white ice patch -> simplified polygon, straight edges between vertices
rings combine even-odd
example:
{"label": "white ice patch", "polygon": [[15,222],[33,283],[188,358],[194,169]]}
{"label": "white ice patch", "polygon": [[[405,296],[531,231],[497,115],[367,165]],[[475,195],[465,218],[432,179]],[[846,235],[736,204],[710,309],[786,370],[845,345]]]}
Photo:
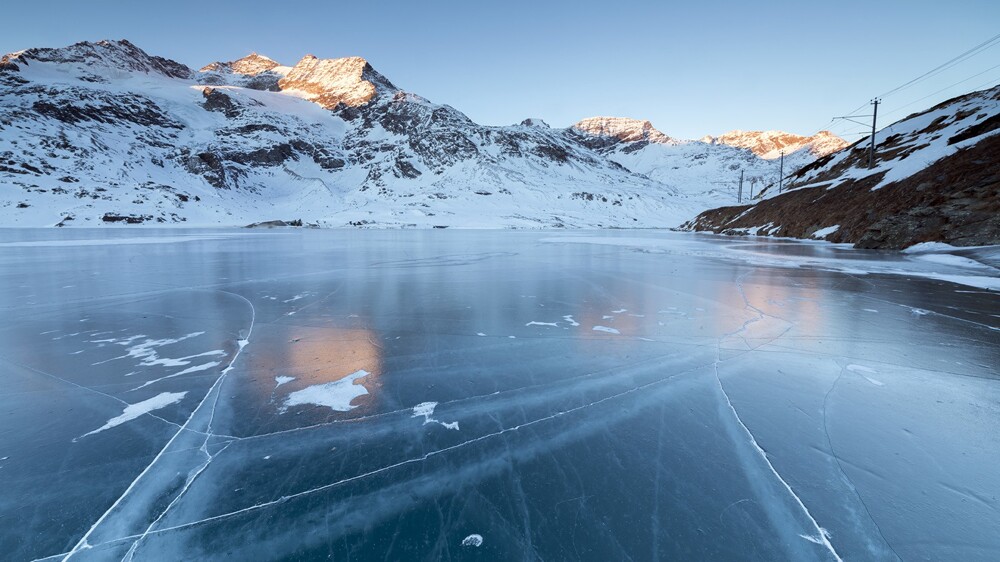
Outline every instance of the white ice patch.
{"label": "white ice patch", "polygon": [[213,350],[207,352],[175,359],[171,358],[158,358],[142,364],[147,365],[161,365],[167,367],[185,366],[190,364],[192,359],[209,356],[221,356],[227,353],[223,350]]}
{"label": "white ice patch", "polygon": [[575,321],[572,315],[567,315],[563,317],[564,321],[568,322],[570,325],[575,327],[580,325],[579,323]]}
{"label": "white ice patch", "polygon": [[448,429],[459,430],[459,425],[457,421],[453,422],[442,422],[432,417],[435,409],[438,404],[437,402],[423,402],[413,407],[411,417],[424,417],[423,425],[431,423],[436,423]]}
{"label": "white ice patch", "polygon": [[279,387],[296,379],[295,377],[287,376],[276,376],[274,380],[275,380],[276,384],[275,383],[275,388]]}
{"label": "white ice patch", "polygon": [[78,438],[73,440],[74,442],[78,439],[104,431],[140,417],[142,415],[178,402],[183,399],[187,392],[174,393],[165,392],[146,400],[126,406],[122,414],[110,420],[101,427],[85,434]]}
{"label": "white ice patch", "polygon": [[471,534],[462,540],[461,545],[464,546],[480,547],[483,543],[483,537],[478,534]]}
{"label": "white ice patch", "polygon": [[923,254],[915,256],[914,259],[939,264],[961,268],[990,270],[990,267],[970,258],[949,254],[935,254]]}
{"label": "white ice patch", "polygon": [[[178,360],[161,360],[158,356],[156,348],[177,343],[192,338],[202,335],[206,332],[201,331],[187,334],[178,338],[150,339],[144,335],[137,335],[115,340],[109,340],[108,343],[112,343],[126,347],[126,354],[96,363],[94,365],[102,364],[111,361],[131,357],[139,360],[140,364],[148,366],[168,363],[162,363],[162,361],[172,362]],[[134,342],[143,338],[147,338],[139,344],[131,345]]]}
{"label": "white ice patch", "polygon": [[613,314],[621,314],[627,312],[627,311],[628,310],[623,308],[618,310],[612,311]]}
{"label": "white ice patch", "polygon": [[879,372],[874,369],[860,365],[855,364],[851,364],[846,367],[847,370],[858,374],[870,383],[877,386],[884,386],[884,383],[876,379],[867,376],[867,374],[876,374]]}
{"label": "white ice patch", "polygon": [[161,381],[196,372],[204,371],[221,364],[219,361],[213,361],[204,364],[193,366],[176,373],[148,381],[133,389],[132,391],[137,390]]}
{"label": "white ice patch", "polygon": [[880,312],[876,309],[865,308],[863,311],[873,313],[877,313]]}
{"label": "white ice patch", "polygon": [[544,322],[532,321],[525,324],[526,327],[535,325],[538,326],[545,326],[558,327],[558,323],[552,323]]}
{"label": "white ice patch", "polygon": [[591,328],[595,331],[603,332],[613,334],[620,334],[620,331],[616,329],[608,327],[598,325]]}
{"label": "white ice patch", "polygon": [[369,375],[368,371],[360,370],[337,381],[310,386],[290,394],[286,399],[281,411],[283,412],[292,406],[311,404],[319,406],[324,406],[336,411],[348,411],[356,407],[350,404],[357,397],[368,394],[367,389],[360,384],[355,384],[356,381]]}
{"label": "white ice patch", "polygon": [[482,337],[485,337],[486,335],[485,333],[479,332],[475,335]]}

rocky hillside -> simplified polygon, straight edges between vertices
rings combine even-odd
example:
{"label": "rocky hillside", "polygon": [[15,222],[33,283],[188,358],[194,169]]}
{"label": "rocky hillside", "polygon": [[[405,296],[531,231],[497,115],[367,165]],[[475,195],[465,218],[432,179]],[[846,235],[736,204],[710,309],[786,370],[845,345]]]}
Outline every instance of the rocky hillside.
{"label": "rocky hillside", "polygon": [[959,246],[1000,244],[1000,86],[954,98],[888,126],[876,134],[877,149],[873,168],[868,168],[867,138],[843,151],[826,156],[792,174],[784,194],[765,189],[760,201],[752,205],[719,208],[702,213],[684,228],[728,234],[750,234],[818,239],[852,243],[861,248],[904,248],[920,242],[943,242]]}
{"label": "rocky hillside", "polygon": [[[0,213],[3,226],[86,226],[121,224],[235,225],[274,220],[301,220],[326,226],[651,227],[675,226],[708,206],[735,200],[733,180],[739,169],[776,179],[775,165],[744,149],[693,141],[676,141],[642,121],[607,118],[590,119],[570,129],[553,129],[537,118],[503,128],[479,125],[455,109],[402,90],[361,58],[320,59],[309,54],[291,67],[256,53],[236,61],[211,63],[199,70],[147,53],[127,41],[102,41],[55,49],[29,49],[0,58]],[[802,164],[815,158],[805,151]]]}

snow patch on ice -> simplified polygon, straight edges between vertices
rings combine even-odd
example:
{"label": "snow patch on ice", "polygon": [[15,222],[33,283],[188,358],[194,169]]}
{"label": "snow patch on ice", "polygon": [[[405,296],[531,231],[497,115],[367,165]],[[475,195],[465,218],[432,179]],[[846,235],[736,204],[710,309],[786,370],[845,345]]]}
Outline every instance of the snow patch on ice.
{"label": "snow patch on ice", "polygon": [[423,402],[413,407],[411,417],[424,417],[423,425],[434,423],[438,424],[448,429],[459,430],[459,424],[457,421],[451,422],[442,422],[432,417],[435,409],[438,404],[437,402]]}
{"label": "snow patch on ice", "polygon": [[367,388],[355,382],[371,374],[364,370],[359,370],[337,381],[309,386],[301,390],[289,394],[281,410],[283,412],[293,406],[310,404],[327,407],[333,410],[345,412],[355,408],[351,403],[355,398],[368,394]]}
{"label": "snow patch on ice", "polygon": [[461,543],[462,546],[466,546],[479,547],[483,544],[483,537],[478,534],[471,534],[463,539]]}
{"label": "snow patch on ice", "polygon": [[221,361],[214,361],[194,366],[193,366],[176,373],[148,381],[130,391],[135,391],[158,382],[188,374],[207,370],[213,367],[220,365]]}
{"label": "snow patch on ice", "polygon": [[275,383],[275,388],[277,388],[294,380],[295,380],[295,377],[289,376],[276,376],[274,380],[275,380],[276,384]]}
{"label": "snow patch on ice", "polygon": [[595,331],[603,332],[613,334],[620,334],[620,331],[616,329],[608,327],[598,325],[591,328]]}
{"label": "snow patch on ice", "polygon": [[571,326],[575,327],[580,325],[573,317],[572,315],[565,315],[567,316],[563,316],[564,321],[568,322]]}
{"label": "snow patch on ice", "polygon": [[854,364],[846,365],[847,370],[858,374],[872,384],[878,386],[884,386],[884,383],[876,379],[867,376],[867,374],[878,374],[877,370],[865,366]]}
{"label": "snow patch on ice", "polygon": [[536,326],[543,326],[558,327],[558,323],[552,323],[544,322],[532,321],[525,324],[526,327],[535,325]]}
{"label": "snow patch on ice", "polygon": [[74,442],[81,438],[95,434],[128,422],[148,413],[165,407],[178,402],[183,399],[187,392],[174,393],[165,392],[146,400],[126,406],[122,414],[116,417],[111,419],[99,428],[85,434],[78,438],[73,440]]}

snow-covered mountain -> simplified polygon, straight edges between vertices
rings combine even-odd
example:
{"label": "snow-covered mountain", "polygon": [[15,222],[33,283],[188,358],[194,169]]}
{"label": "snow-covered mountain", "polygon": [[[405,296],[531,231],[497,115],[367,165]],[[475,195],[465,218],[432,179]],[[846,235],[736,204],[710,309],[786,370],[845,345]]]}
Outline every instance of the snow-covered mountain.
{"label": "snow-covered mountain", "polygon": [[[583,120],[569,128],[579,141],[628,169],[646,175],[652,179],[675,187],[684,195],[712,205],[712,201],[735,201],[741,172],[744,180],[743,197],[748,198],[751,193],[756,194],[766,186],[777,183],[782,172],[786,175],[817,159],[814,149],[819,143],[803,142],[796,148],[788,144],[783,164],[755,154],[750,146],[738,146],[723,142],[708,142],[704,140],[683,140],[672,138],[653,127],[649,121],[623,118],[596,117]],[[822,132],[813,137],[802,137],[785,133],[775,132],[788,138],[809,139],[830,143],[830,139],[841,139]]]}
{"label": "snow-covered mountain", "polygon": [[748,131],[734,130],[717,137],[706,136],[699,140],[706,143],[719,144],[748,149],[761,158],[772,160],[780,157],[783,152],[787,155],[806,149],[814,158],[820,158],[844,148],[848,145],[846,141],[828,131],[820,131],[812,136],[803,136],[776,130],[764,131]]}
{"label": "snow-covered mountain", "polygon": [[777,176],[770,163],[747,150],[693,141],[675,141],[645,122],[598,118],[568,129],[553,129],[537,118],[503,127],[477,125],[456,109],[399,89],[361,58],[320,59],[309,54],[291,67],[255,53],[236,61],[211,63],[197,72],[179,63],[149,55],[127,41],[102,41],[55,49],[29,49],[0,58],[0,212],[3,226],[134,224],[237,225],[275,219],[300,219],[329,226],[631,227],[677,225],[706,207],[733,200],[734,190],[718,188],[711,178],[733,179],[740,166]]}
{"label": "snow-covered mountain", "polygon": [[868,138],[844,150],[826,156],[792,174],[783,194],[772,188],[764,190],[760,202],[750,206],[727,207],[706,211],[686,226],[693,229],[733,234],[757,234],[825,239],[836,242],[850,242],[865,248],[902,248],[921,242],[939,241],[961,246],[1000,244],[1000,86],[963,95],[907,117],[877,132],[874,165],[868,168]]}

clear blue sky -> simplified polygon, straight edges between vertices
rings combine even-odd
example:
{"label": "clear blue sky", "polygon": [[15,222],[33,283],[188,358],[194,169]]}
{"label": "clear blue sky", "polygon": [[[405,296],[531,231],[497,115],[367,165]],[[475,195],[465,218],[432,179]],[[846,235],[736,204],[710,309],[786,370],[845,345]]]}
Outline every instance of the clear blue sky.
{"label": "clear blue sky", "polygon": [[[84,40],[127,38],[150,53],[172,58],[196,68],[215,60],[232,60],[255,50],[290,66],[308,52],[320,57],[363,56],[399,87],[456,108],[483,124],[507,124],[538,116],[555,126],[566,126],[586,116],[611,115],[650,119],[662,132],[685,139],[737,129],[780,129],[807,134],[826,126],[830,120],[907,81],[1000,32],[1000,3],[996,0],[903,0],[762,2],[690,0],[685,2],[575,1],[387,1],[174,2],[74,1],[21,2],[6,8],[0,53],[36,46],[61,46]],[[932,79],[887,98],[881,111],[893,120],[940,100],[1000,78],[1000,67],[905,108],[912,101],[1000,64],[999,45]],[[833,130],[846,131],[855,127],[842,124]]]}

